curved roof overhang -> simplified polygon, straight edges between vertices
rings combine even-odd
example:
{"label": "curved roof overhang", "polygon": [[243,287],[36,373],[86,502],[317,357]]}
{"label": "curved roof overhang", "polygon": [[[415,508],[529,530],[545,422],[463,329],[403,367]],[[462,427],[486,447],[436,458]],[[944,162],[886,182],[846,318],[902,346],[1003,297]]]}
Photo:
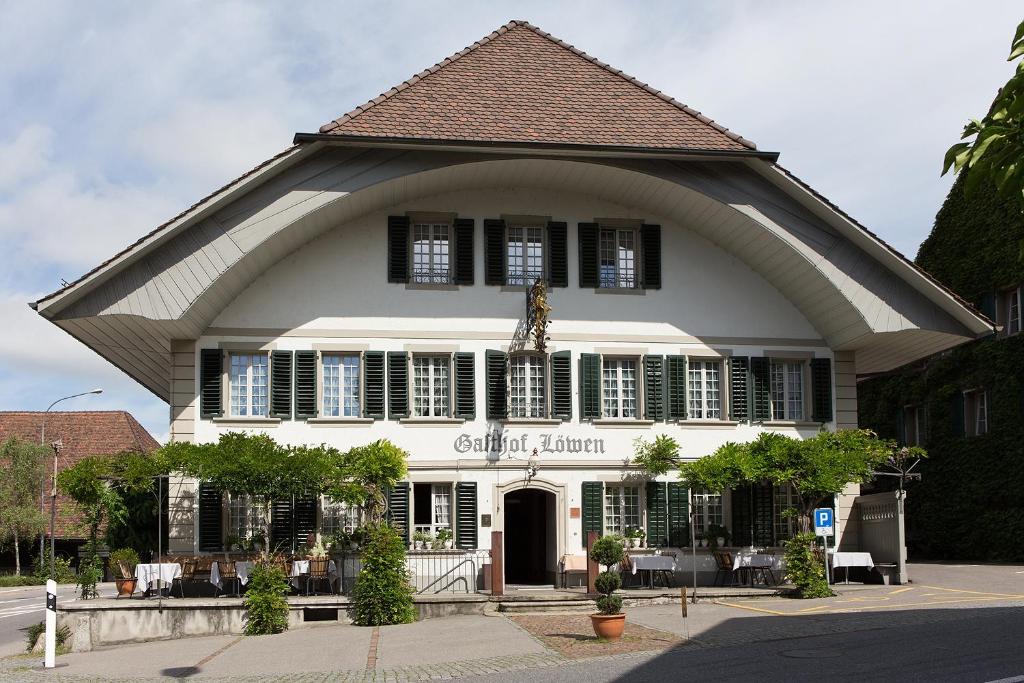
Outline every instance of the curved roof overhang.
{"label": "curved roof overhang", "polygon": [[388,206],[457,190],[512,187],[541,188],[584,194],[633,208],[696,232],[746,263],[797,307],[832,349],[856,351],[858,373],[886,371],[991,331],[992,326],[886,246],[772,164],[760,159],[717,160],[579,157],[389,148],[326,147],[301,149],[262,178],[179,221],[89,279],[39,302],[37,310],[165,399],[169,392],[171,339],[197,339],[225,307],[262,272],[289,253],[335,227]]}

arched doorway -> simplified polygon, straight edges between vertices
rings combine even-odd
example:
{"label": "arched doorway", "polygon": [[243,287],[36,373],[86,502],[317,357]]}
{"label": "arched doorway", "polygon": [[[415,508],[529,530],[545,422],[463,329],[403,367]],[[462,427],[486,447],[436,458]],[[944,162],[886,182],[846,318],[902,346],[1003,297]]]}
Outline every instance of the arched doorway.
{"label": "arched doorway", "polygon": [[503,511],[505,579],[508,585],[551,585],[555,582],[557,558],[556,495],[552,492],[536,488],[523,488],[505,493]]}

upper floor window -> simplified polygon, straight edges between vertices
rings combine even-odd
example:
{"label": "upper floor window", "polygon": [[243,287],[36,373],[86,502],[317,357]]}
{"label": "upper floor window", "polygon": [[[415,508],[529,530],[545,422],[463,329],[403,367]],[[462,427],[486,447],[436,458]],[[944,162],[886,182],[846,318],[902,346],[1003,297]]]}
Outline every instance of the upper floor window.
{"label": "upper floor window", "polygon": [[711,525],[723,526],[723,502],[721,493],[710,492],[703,489],[694,489],[692,493],[694,512],[694,530],[697,538],[701,538]]}
{"label": "upper floor window", "polygon": [[509,226],[507,230],[506,285],[513,286],[531,285],[538,279],[544,277],[544,228],[537,226]]}
{"label": "upper floor window", "polygon": [[633,288],[637,286],[637,260],[636,248],[637,240],[635,230],[619,228],[602,228],[599,233],[599,287],[604,288]]}
{"label": "upper floor window", "polygon": [[770,365],[770,396],[772,420],[804,420],[804,407],[803,362],[797,361],[777,361],[773,360]]}
{"label": "upper floor window", "polygon": [[1008,292],[1006,298],[1007,306],[1006,331],[1008,335],[1013,335],[1018,334],[1021,330],[1020,287],[1012,289]]}
{"label": "upper floor window", "polygon": [[688,366],[688,417],[694,419],[721,419],[721,405],[720,380],[721,362],[713,360],[690,360]]}
{"label": "upper floor window", "polygon": [[511,357],[509,363],[509,396],[508,415],[513,418],[545,418],[546,395],[545,376],[545,357],[533,354],[520,354]]}
{"label": "upper floor window", "polygon": [[606,484],[604,490],[604,533],[608,535],[615,534],[624,535],[628,529],[641,527],[641,513],[639,487],[635,486]]}
{"label": "upper floor window", "polygon": [[360,359],[358,355],[323,354],[321,363],[322,369],[322,416],[327,417],[358,417],[360,413]]}
{"label": "upper floor window", "polygon": [[988,433],[987,408],[987,392],[983,389],[964,391],[964,401],[965,435],[970,436],[978,436]]}
{"label": "upper floor window", "polygon": [[638,404],[637,359],[630,359],[604,358],[602,362],[602,416],[608,418],[639,418]]}
{"label": "upper floor window", "polygon": [[450,225],[445,223],[414,223],[412,227],[412,282],[428,284],[450,284],[451,276],[449,253]]}
{"label": "upper floor window", "polygon": [[413,416],[418,417],[447,417],[449,413],[450,375],[450,357],[446,355],[414,355],[413,360]]}
{"label": "upper floor window", "polygon": [[231,407],[231,416],[264,417],[268,415],[268,355],[264,353],[230,353],[229,376]]}

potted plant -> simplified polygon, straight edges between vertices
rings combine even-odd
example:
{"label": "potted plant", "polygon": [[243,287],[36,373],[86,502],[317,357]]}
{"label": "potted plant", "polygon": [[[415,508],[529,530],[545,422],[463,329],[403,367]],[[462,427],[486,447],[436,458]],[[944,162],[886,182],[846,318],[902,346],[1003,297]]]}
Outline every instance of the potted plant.
{"label": "potted plant", "polygon": [[348,551],[351,545],[351,535],[343,529],[335,532],[331,537],[329,548],[329,555],[339,555]]}
{"label": "potted plant", "polygon": [[452,549],[454,544],[454,538],[451,529],[443,528],[438,530],[434,543],[434,547],[438,549]]}
{"label": "potted plant", "polygon": [[631,547],[637,547],[641,548],[645,547],[646,532],[640,527],[633,527],[631,534]]}
{"label": "potted plant", "polygon": [[109,556],[109,562],[116,572],[115,581],[119,597],[130,597],[134,593],[137,586],[137,580],[134,574],[136,566],[139,562],[139,558],[135,550],[130,548],[123,548],[112,551]]}
{"label": "potted plant", "polygon": [[622,561],[625,553],[621,537],[605,536],[596,541],[590,551],[590,558],[607,569],[596,577],[595,585],[601,596],[595,600],[598,613],[591,615],[592,625],[597,636],[602,639],[616,641],[620,639],[624,630],[625,614],[621,612],[622,598],[613,594],[621,585],[621,576],[616,572],[612,571],[612,567]]}
{"label": "potted plant", "polygon": [[713,524],[707,528],[704,535],[708,546],[713,550],[726,545],[730,538],[730,533],[724,526]]}
{"label": "potted plant", "polygon": [[433,539],[432,535],[423,531],[416,531],[413,535],[413,544],[415,550],[421,550],[429,546]]}

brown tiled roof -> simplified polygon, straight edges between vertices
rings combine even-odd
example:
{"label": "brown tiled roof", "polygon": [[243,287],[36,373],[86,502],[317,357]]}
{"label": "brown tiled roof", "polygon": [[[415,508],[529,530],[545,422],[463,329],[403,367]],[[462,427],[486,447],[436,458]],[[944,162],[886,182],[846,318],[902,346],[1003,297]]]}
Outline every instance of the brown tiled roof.
{"label": "brown tiled roof", "polygon": [[755,149],[754,144],[731,132],[696,111],[524,21],[511,21],[490,35],[321,128],[320,132],[334,135],[498,142],[522,142],[700,150],[735,151]]}
{"label": "brown tiled roof", "polygon": [[[89,455],[108,455],[128,450],[148,452],[158,448],[159,444],[131,414],[125,411],[70,411],[66,412],[50,412],[46,417],[46,442],[51,443],[60,439],[61,447],[58,463],[58,471]],[[44,412],[0,412],[0,443],[12,437],[39,442]],[[62,495],[57,496],[57,538],[85,538],[75,503]],[[46,459],[47,478],[52,472],[52,457]],[[49,511],[49,500],[47,500],[47,515]]]}

